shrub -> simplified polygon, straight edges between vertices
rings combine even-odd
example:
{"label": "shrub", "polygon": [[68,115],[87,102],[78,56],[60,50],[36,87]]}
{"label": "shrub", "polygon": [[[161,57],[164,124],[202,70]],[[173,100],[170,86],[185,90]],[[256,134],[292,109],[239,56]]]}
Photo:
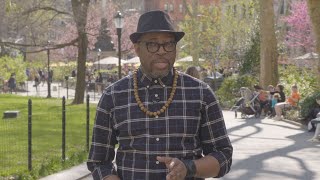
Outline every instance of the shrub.
{"label": "shrub", "polygon": [[223,108],[229,108],[233,106],[238,98],[237,95],[236,95],[241,87],[253,87],[254,84],[257,84],[258,79],[252,76],[253,75],[245,74],[247,75],[237,76],[232,76],[225,79],[222,84],[218,91],[216,93],[219,99],[220,103]]}
{"label": "shrub", "polygon": [[306,97],[302,100],[300,104],[301,108],[301,116],[303,117],[307,117],[307,116],[312,108],[315,107],[316,107],[316,99],[320,97],[320,91],[318,90],[319,91],[315,92],[312,94]]}
{"label": "shrub", "polygon": [[317,81],[316,79],[316,75],[313,73],[308,69],[302,69],[295,66],[288,66],[284,68],[282,67],[279,68],[280,79],[280,83],[283,84],[285,88],[285,92],[287,96],[291,93],[291,85],[296,84],[298,87],[302,98],[307,97],[315,92],[316,92],[316,85]]}

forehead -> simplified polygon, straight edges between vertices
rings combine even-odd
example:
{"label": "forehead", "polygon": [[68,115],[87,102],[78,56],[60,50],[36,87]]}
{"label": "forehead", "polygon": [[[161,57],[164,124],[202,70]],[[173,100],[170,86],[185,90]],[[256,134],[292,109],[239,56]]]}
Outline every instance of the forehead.
{"label": "forehead", "polygon": [[140,40],[161,40],[165,39],[174,40],[174,38],[175,38],[173,33],[165,32],[151,32],[149,33],[143,34],[140,38]]}

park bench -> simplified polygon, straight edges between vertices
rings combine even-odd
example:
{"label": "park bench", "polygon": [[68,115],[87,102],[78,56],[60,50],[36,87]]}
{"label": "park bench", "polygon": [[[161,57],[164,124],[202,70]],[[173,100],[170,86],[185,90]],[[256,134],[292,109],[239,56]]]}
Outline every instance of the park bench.
{"label": "park bench", "polygon": [[299,118],[301,114],[300,111],[301,113],[301,106],[300,108],[299,104],[296,106],[291,106],[289,105],[284,107],[282,111],[282,114],[286,120],[287,119],[297,121]]}
{"label": "park bench", "polygon": [[320,136],[319,138],[320,134],[320,117],[314,119],[312,119],[311,122],[312,123],[316,125],[316,128],[314,136],[310,139],[309,140],[309,141],[314,142],[320,142]]}
{"label": "park bench", "polygon": [[9,118],[17,118],[19,114],[19,111],[15,110],[11,111],[6,111],[3,113],[3,117],[4,119]]}

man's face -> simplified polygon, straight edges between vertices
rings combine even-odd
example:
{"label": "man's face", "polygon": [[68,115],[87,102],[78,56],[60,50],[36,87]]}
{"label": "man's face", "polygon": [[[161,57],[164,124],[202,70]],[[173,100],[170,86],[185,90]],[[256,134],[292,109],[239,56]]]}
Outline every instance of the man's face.
{"label": "man's face", "polygon": [[[172,33],[147,33],[141,36],[138,43],[134,44],[136,54],[139,56],[143,72],[152,77],[153,78],[159,78],[163,77],[167,75],[174,64],[176,56],[176,44],[174,36]],[[159,50],[158,48],[158,44],[161,44]]]}

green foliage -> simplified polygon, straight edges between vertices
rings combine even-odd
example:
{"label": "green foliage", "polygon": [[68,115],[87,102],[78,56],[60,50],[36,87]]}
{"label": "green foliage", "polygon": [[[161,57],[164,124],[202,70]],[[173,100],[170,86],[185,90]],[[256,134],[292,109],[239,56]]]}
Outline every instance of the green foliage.
{"label": "green foliage", "polygon": [[299,103],[301,107],[301,115],[302,117],[306,117],[309,113],[312,108],[317,106],[316,99],[319,98],[320,98],[320,92],[318,89],[317,91],[313,93],[306,97]]}
{"label": "green foliage", "polygon": [[72,64],[68,66],[61,66],[60,68],[60,66],[52,68],[53,72],[54,72],[53,75],[53,80],[56,81],[64,81],[65,76],[69,76],[70,78],[72,70],[77,69],[76,64]]}
{"label": "green foliage", "polygon": [[241,58],[242,63],[241,63],[239,68],[240,74],[247,74],[258,75],[260,68],[259,70],[260,64],[260,34],[257,32],[251,39],[250,45],[248,49],[245,50],[243,58]]}
{"label": "green foliage", "polygon": [[317,82],[316,78],[316,74],[311,71],[310,69],[300,68],[299,68],[295,66],[288,66],[284,67],[279,67],[280,81],[280,83],[284,85],[285,89],[285,94],[288,96],[291,92],[291,86],[295,84],[298,86],[301,97],[299,104],[301,108],[301,115],[302,117],[306,117],[310,111],[311,107],[315,106],[315,101],[316,97],[320,97],[320,91],[316,87]]}
{"label": "green foliage", "polygon": [[223,108],[224,107],[229,108],[234,105],[236,101],[238,98],[236,95],[241,87],[253,87],[254,84],[257,84],[258,79],[250,75],[243,75],[241,76],[232,76],[225,79],[224,80],[221,86],[217,92],[216,93]]}
{"label": "green foliage", "polygon": [[8,56],[2,56],[4,57],[0,57],[0,81],[3,80],[8,80],[10,77],[11,73],[15,73],[16,75],[16,81],[18,82],[22,82],[26,80],[26,73],[25,75],[26,64],[21,56],[15,57],[17,58],[12,58]]}
{"label": "green foliage", "polygon": [[295,84],[298,86],[302,99],[312,94],[316,91],[316,84],[317,82],[315,73],[312,73],[309,69],[305,69],[299,68],[295,66],[288,66],[286,67],[279,67],[280,81],[280,83],[284,85],[285,89],[285,92],[287,95],[291,93],[291,86]]}
{"label": "green foliage", "polygon": [[[182,41],[183,47],[180,53],[180,57],[197,54],[201,57],[210,61],[212,66],[216,64],[212,62],[218,61],[220,66],[230,67],[231,66],[235,66],[235,61],[237,61],[242,50],[244,47],[252,45],[247,43],[249,38],[253,36],[258,23],[257,19],[258,3],[253,0],[232,0],[224,2],[224,7],[226,7],[226,12],[220,8],[213,6],[203,7],[199,6],[198,13],[191,15],[187,14],[185,21],[180,24],[180,27],[186,34]],[[194,10],[198,7],[189,7],[190,10]]]}

